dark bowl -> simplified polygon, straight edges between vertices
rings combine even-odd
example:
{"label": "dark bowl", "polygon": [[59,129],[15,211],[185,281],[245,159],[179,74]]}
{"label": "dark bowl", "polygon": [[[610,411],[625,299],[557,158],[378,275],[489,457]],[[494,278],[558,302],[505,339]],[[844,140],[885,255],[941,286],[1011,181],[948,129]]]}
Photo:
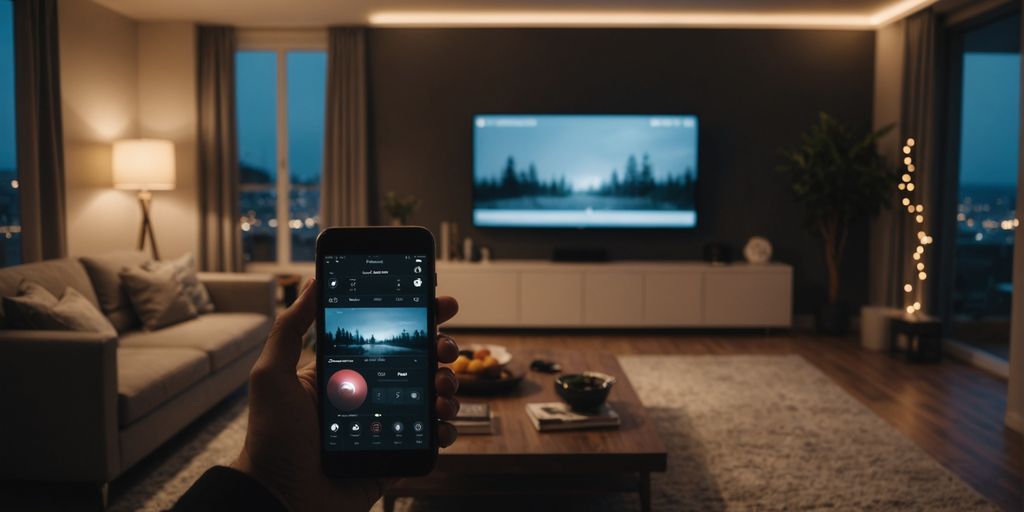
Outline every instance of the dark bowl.
{"label": "dark bowl", "polygon": [[578,374],[571,374],[563,375],[555,379],[554,384],[556,393],[573,409],[579,411],[592,411],[600,407],[606,400],[611,388],[615,382],[615,378],[609,375],[597,372],[585,372]]}

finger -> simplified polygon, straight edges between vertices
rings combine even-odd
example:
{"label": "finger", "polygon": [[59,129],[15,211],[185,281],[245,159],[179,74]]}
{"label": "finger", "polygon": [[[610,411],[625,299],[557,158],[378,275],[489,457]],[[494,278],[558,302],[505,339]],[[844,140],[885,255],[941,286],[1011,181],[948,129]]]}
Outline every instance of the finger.
{"label": "finger", "polygon": [[459,349],[457,344],[451,337],[439,333],[437,341],[437,354],[438,360],[442,363],[451,363],[459,356]]}
{"label": "finger", "polygon": [[301,352],[302,338],[314,320],[316,308],[316,298],[315,293],[318,288],[313,278],[307,284],[298,298],[291,306],[279,315],[275,321],[262,353],[257,363],[258,367],[294,376]]}
{"label": "finger", "polygon": [[457,314],[459,307],[457,302],[453,297],[447,296],[437,297],[436,303],[437,307],[436,318],[436,323],[439,325],[451,319]]}
{"label": "finger", "polygon": [[451,369],[444,367],[438,369],[435,379],[435,386],[439,396],[450,397],[454,395],[458,387],[458,380],[457,378]]}
{"label": "finger", "polygon": [[442,396],[438,396],[436,402],[436,408],[438,417],[443,420],[450,420],[456,417],[460,407],[459,402],[453,398]]}
{"label": "finger", "polygon": [[449,423],[445,422],[438,423],[438,442],[441,447],[447,447],[454,443],[458,436],[457,429]]}

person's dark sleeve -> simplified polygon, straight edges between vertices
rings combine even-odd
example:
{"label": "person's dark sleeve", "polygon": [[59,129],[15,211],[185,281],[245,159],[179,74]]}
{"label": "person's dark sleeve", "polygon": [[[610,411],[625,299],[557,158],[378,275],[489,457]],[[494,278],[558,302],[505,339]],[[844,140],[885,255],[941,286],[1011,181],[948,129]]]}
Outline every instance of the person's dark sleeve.
{"label": "person's dark sleeve", "polygon": [[220,511],[287,512],[286,507],[265,487],[261,483],[247,475],[234,469],[222,466],[214,466],[205,472],[179,499],[171,510],[178,512]]}

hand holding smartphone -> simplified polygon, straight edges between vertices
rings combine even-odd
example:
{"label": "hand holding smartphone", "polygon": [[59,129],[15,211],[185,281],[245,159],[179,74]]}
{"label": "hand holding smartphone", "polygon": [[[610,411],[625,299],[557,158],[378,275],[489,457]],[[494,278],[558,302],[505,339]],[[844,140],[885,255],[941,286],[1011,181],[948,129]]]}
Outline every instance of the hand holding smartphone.
{"label": "hand holding smartphone", "polygon": [[324,473],[338,477],[384,477],[425,475],[434,468],[438,451],[438,418],[435,410],[437,361],[434,248],[433,236],[425,228],[330,228],[318,236],[316,252],[316,276],[320,286],[317,311],[317,381],[321,458]]}

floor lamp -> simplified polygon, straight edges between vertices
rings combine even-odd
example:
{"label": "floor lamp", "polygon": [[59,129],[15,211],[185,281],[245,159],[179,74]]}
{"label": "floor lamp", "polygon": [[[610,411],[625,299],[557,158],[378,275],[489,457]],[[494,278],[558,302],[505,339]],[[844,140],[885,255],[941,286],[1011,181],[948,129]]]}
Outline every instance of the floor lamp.
{"label": "floor lamp", "polygon": [[175,165],[174,146],[171,141],[155,139],[128,139],[116,141],[113,146],[112,161],[113,184],[116,189],[137,191],[142,214],[142,223],[139,234],[138,247],[140,251],[144,249],[147,237],[150,241],[153,259],[160,260],[152,224],[150,209],[152,198],[152,191],[161,190],[173,190],[175,186]]}

